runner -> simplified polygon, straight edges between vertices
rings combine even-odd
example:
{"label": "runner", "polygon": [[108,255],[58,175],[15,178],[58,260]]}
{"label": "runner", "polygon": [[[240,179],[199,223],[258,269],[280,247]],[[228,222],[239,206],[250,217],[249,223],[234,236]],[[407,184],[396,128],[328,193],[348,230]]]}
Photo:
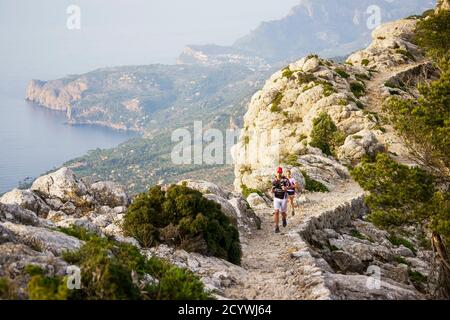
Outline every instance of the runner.
{"label": "runner", "polygon": [[288,202],[290,203],[292,211],[292,216],[295,216],[295,202],[296,192],[299,191],[299,187],[297,182],[296,182],[295,178],[292,177],[292,173],[291,170],[287,170],[287,179],[289,180],[289,184],[290,184],[287,190],[288,198]]}
{"label": "runner", "polygon": [[282,217],[283,227],[287,227],[287,219],[286,221],[287,216],[286,211],[287,213],[287,190],[289,186],[289,182],[287,178],[283,176],[283,170],[280,166],[277,170],[276,176],[272,183],[272,192],[274,195],[274,213],[275,233],[280,233],[279,224],[279,215],[281,211]]}

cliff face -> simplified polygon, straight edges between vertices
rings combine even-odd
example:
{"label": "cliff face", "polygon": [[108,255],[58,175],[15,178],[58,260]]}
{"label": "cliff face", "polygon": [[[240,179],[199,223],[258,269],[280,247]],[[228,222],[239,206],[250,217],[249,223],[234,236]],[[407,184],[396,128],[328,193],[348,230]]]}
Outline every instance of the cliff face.
{"label": "cliff face", "polygon": [[82,99],[84,93],[88,88],[88,84],[81,79],[75,81],[69,82],[66,80],[54,81],[48,82],[36,80],[31,80],[27,88],[26,95],[26,99],[37,103],[43,106],[54,110],[67,111],[73,103]]}
{"label": "cliff face", "polygon": [[[416,19],[397,21],[383,25],[373,32],[373,42],[369,47],[350,56],[345,64],[339,64],[312,55],[304,58],[273,74],[262,89],[253,96],[244,119],[244,128],[240,141],[234,151],[239,162],[235,167],[235,187],[239,190],[242,185],[252,188],[263,189],[267,188],[275,166],[281,164],[296,168],[295,162],[313,177],[331,187],[336,177],[345,178],[345,170],[340,164],[355,164],[363,157],[384,149],[397,154],[398,160],[406,162],[407,155],[401,141],[389,125],[383,122],[381,108],[384,99],[392,95],[414,96],[417,92],[414,87],[421,78],[433,76],[434,71],[430,63],[424,59],[416,45],[411,43],[411,36],[415,30]],[[341,140],[336,146],[334,157],[329,157],[317,149],[310,146],[314,120],[323,112],[330,116],[341,135]],[[253,161],[244,157],[262,150],[267,154],[274,148],[273,141],[255,141],[255,137],[272,130],[279,130],[278,162],[273,154]]]}
{"label": "cliff face", "polygon": [[[300,184],[304,185],[303,172],[326,185],[331,192],[322,194],[304,192],[300,199],[300,217],[289,218],[289,223],[294,225],[288,233],[289,240],[268,237],[265,242],[274,243],[281,248],[276,252],[285,259],[281,264],[290,266],[286,272],[303,291],[303,295],[289,285],[275,290],[277,281],[265,276],[255,269],[251,278],[255,283],[268,281],[271,285],[255,293],[242,287],[237,288],[234,294],[241,296],[238,292],[243,291],[246,298],[265,298],[275,291],[280,300],[285,298],[282,292],[288,292],[287,296],[306,299],[425,299],[436,287],[437,280],[432,273],[433,252],[420,244],[419,228],[412,228],[405,246],[396,244],[389,233],[379,229],[367,221],[364,193],[348,174],[347,165],[357,165],[363,157],[373,156],[379,151],[386,151],[399,163],[412,164],[403,142],[386,120],[382,106],[385,99],[391,96],[418,98],[417,83],[436,78],[437,71],[412,41],[417,20],[412,18],[384,24],[372,32],[372,42],[366,49],[353,53],[344,64],[338,64],[312,54],[291,64],[271,76],[263,88],[253,96],[244,119],[244,128],[239,141],[234,150],[235,164],[235,189],[240,190],[244,187],[264,192],[270,188],[275,168],[280,165],[291,170]],[[315,120],[325,113],[333,122],[341,140],[335,144],[332,154],[311,146],[314,136],[324,132],[314,132]],[[257,212],[269,222],[272,206],[269,199],[253,194],[247,199]],[[249,252],[249,265],[266,264]],[[260,138],[273,131],[278,132],[273,140]],[[250,249],[262,254],[265,250],[256,243]],[[286,247],[293,248],[289,259],[283,254]],[[280,264],[274,263],[272,270],[284,270]]]}

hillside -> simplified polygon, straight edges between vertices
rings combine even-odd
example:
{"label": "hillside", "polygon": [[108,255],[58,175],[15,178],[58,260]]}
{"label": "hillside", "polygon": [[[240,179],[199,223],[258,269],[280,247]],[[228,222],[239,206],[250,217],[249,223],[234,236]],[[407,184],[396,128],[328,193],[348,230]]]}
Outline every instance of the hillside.
{"label": "hillside", "polygon": [[196,119],[211,121],[219,111],[225,118],[224,123],[236,114],[242,100],[259,87],[258,81],[264,77],[264,73],[256,73],[247,67],[236,64],[223,64],[218,66],[180,65],[163,65],[129,66],[100,69],[81,75],[75,75],[56,80],[46,81],[33,80],[29,84],[26,95],[26,99],[48,108],[66,112],[69,124],[99,125],[121,130],[130,130],[142,133],[149,133],[164,129],[179,127]]}

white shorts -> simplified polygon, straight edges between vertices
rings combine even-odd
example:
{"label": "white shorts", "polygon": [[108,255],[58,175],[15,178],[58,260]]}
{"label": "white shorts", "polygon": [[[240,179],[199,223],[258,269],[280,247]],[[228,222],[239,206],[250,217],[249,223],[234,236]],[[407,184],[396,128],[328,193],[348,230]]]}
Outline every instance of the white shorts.
{"label": "white shorts", "polygon": [[286,212],[287,212],[287,199],[284,199],[274,198],[274,209],[279,211],[283,213]]}

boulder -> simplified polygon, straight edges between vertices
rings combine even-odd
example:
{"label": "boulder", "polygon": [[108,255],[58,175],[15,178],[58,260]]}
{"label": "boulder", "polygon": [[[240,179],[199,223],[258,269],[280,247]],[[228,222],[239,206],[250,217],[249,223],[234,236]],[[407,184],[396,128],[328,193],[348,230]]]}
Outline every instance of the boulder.
{"label": "boulder", "polygon": [[20,224],[38,226],[36,225],[40,225],[40,221],[36,214],[28,209],[24,209],[16,204],[4,204],[0,203],[0,222],[6,222],[6,221]]}
{"label": "boulder", "polygon": [[415,257],[415,254],[408,248],[402,245],[401,244],[398,248],[394,248],[393,251],[396,255],[404,257]]}
{"label": "boulder", "polygon": [[351,162],[352,163],[356,162],[362,159],[365,155],[374,156],[378,152],[383,150],[385,148],[378,141],[375,135],[372,131],[367,130],[363,130],[355,134],[348,136],[345,141],[344,145],[340,147],[338,153],[340,158]]}
{"label": "boulder", "polygon": [[263,197],[256,193],[251,193],[247,198],[247,202],[249,203],[250,207],[254,209],[261,208],[267,208],[268,206],[266,202]]}
{"label": "boulder", "polygon": [[327,273],[325,279],[327,286],[332,294],[330,299],[337,300],[416,300],[423,299],[423,295],[413,288],[408,288],[404,287],[399,284],[392,284],[382,279],[378,279],[374,276],[360,275],[351,275],[333,274]]}
{"label": "boulder", "polygon": [[228,197],[228,193],[218,186],[216,184],[205,181],[193,180],[183,180],[178,183],[178,185],[186,184],[186,186],[190,188],[198,191],[204,194],[213,194],[222,198],[227,199]]}
{"label": "boulder", "polygon": [[15,224],[8,222],[0,223],[0,224],[12,234],[13,234],[17,241],[39,251],[43,252],[47,251],[51,252],[55,255],[59,256],[65,251],[73,251],[79,249],[83,242],[78,239],[60,232],[44,228],[38,227]]}
{"label": "boulder", "polygon": [[220,204],[222,212],[231,219],[231,220],[236,227],[238,224],[238,213],[237,213],[235,208],[229,203],[227,199],[221,197],[215,194],[205,194],[204,197],[219,204]]}
{"label": "boulder", "polygon": [[41,196],[45,198],[56,198],[64,202],[67,201],[73,201],[74,198],[79,198],[85,195],[88,191],[86,185],[82,181],[78,181],[73,173],[70,169],[63,167],[55,172],[42,176],[35,180],[30,190],[34,191]]}
{"label": "boulder", "polygon": [[50,207],[38,196],[30,190],[21,190],[16,188],[11,191],[4,194],[0,199],[0,203],[7,204],[18,204],[21,208],[30,210],[34,212],[39,216],[45,218],[49,211],[50,211]]}
{"label": "boulder", "polygon": [[237,215],[238,221],[238,225],[242,230],[242,228],[246,230],[248,234],[252,234],[252,230],[261,229],[261,221],[259,217],[255,213],[248,203],[240,194],[234,193],[232,197],[228,202],[235,208]]}
{"label": "boulder", "polygon": [[355,256],[349,253],[340,250],[338,251],[334,251],[330,253],[330,256],[335,265],[339,268],[339,270],[345,273],[350,272],[361,273],[364,269],[364,264]]}

